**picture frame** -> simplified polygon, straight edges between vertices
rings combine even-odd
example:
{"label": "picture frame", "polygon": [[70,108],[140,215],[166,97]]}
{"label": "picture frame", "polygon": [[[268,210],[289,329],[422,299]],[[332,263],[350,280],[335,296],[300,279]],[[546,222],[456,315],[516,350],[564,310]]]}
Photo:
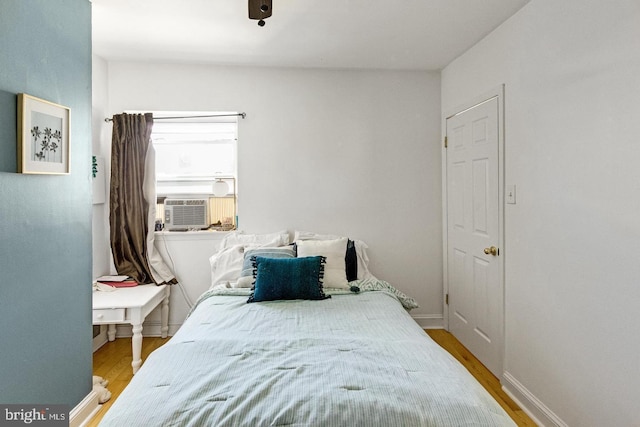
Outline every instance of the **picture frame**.
{"label": "picture frame", "polygon": [[18,145],[17,149],[18,173],[27,174],[70,174],[70,108],[23,93],[18,96]]}

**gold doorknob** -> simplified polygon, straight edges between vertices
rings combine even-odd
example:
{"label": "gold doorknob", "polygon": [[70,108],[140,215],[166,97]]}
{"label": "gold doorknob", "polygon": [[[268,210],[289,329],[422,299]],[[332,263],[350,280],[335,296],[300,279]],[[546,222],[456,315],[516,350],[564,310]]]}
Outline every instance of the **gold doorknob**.
{"label": "gold doorknob", "polygon": [[488,248],[484,248],[484,253],[488,255],[490,254],[494,256],[497,256],[499,252],[498,248],[494,247],[496,246],[492,246]]}

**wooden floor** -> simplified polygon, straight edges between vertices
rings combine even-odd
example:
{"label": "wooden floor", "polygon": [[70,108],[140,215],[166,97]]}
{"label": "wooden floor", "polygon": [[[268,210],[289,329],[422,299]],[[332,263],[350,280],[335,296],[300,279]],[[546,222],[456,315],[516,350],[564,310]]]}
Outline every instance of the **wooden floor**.
{"label": "wooden floor", "polygon": [[[109,381],[108,389],[112,394],[111,399],[103,405],[91,421],[85,426],[90,427],[96,426],[132,378],[131,338],[121,338],[106,344],[93,354],[93,373],[104,378]],[[489,392],[519,426],[532,427],[537,426],[502,390],[498,379],[485,368],[478,360],[447,331],[439,329],[425,330],[430,336],[464,365]],[[165,343],[168,339],[145,337],[143,341],[142,357],[143,362],[151,352]]]}
{"label": "wooden floor", "polygon": [[[132,369],[131,365],[132,361],[132,355],[131,338],[119,338],[114,341],[105,344],[93,354],[93,375],[98,375],[109,381],[107,388],[112,394],[111,400],[102,405],[96,414],[86,425],[86,427],[92,427],[97,426],[101,419],[133,377]],[[164,339],[157,337],[144,337],[142,349],[142,358],[143,362],[152,351],[162,346],[169,339]]]}
{"label": "wooden floor", "polygon": [[452,335],[448,331],[441,329],[427,329],[427,334],[463,364],[485,389],[489,392],[516,423],[519,426],[523,426],[527,427],[536,425],[502,389],[499,380],[472,354]]}

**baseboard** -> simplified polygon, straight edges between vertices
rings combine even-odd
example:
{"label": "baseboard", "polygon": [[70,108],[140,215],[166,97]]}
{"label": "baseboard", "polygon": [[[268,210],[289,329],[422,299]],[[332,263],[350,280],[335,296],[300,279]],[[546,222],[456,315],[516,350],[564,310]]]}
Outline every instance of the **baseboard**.
{"label": "baseboard", "polygon": [[88,423],[99,409],[99,396],[92,390],[79,404],[70,411],[69,418],[69,427],[81,427]]}
{"label": "baseboard", "polygon": [[502,388],[509,397],[537,424],[542,427],[554,426],[561,427],[569,427],[566,423],[545,405],[515,378],[509,373],[505,371],[502,380]]}
{"label": "baseboard", "polygon": [[440,313],[439,315],[416,315],[411,317],[424,329],[442,329],[444,326],[443,317]]}

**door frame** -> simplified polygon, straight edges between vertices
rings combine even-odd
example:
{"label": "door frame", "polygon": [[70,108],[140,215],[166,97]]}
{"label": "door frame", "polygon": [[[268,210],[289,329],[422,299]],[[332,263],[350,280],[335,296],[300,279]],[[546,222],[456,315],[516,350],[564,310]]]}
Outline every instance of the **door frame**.
{"label": "door frame", "polygon": [[445,112],[442,118],[442,183],[443,267],[443,325],[445,330],[449,331],[449,307],[446,300],[448,292],[448,240],[447,159],[447,149],[444,144],[447,133],[447,119],[448,119],[492,98],[497,97],[498,103],[498,192],[498,202],[499,230],[498,246],[500,250],[501,265],[499,277],[501,284],[503,295],[501,335],[502,341],[502,362],[504,371],[505,335],[506,313],[505,314],[506,294],[505,267],[508,253],[505,246],[505,224],[504,220],[505,200],[505,172],[505,149],[504,100],[505,85],[502,84],[486,92],[457,107]]}

